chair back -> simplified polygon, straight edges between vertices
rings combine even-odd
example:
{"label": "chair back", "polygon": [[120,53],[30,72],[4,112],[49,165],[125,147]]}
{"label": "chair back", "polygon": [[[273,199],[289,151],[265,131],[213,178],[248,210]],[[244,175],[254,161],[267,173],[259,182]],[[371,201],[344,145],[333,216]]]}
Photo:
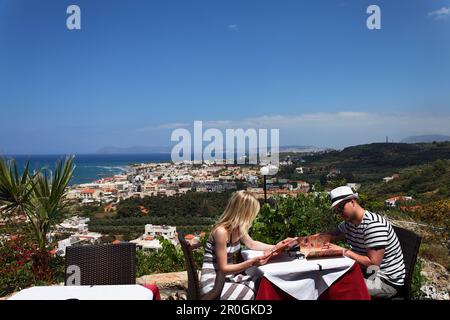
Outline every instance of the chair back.
{"label": "chair back", "polygon": [[65,280],[65,285],[115,285],[136,284],[136,245],[133,243],[121,243],[119,244],[93,245],[83,246],[71,246],[66,248],[65,271],[66,269]]}
{"label": "chair back", "polygon": [[411,291],[411,284],[418,253],[421,241],[421,237],[411,231],[395,226],[393,226],[395,232],[400,243],[403,255],[406,273],[405,276],[405,282],[403,290],[399,295],[408,300],[410,299]]}
{"label": "chair back", "polygon": [[190,244],[184,237],[184,233],[180,231],[178,234],[178,239],[182,249],[185,259],[185,265],[187,272],[188,277],[187,300],[199,300],[200,296],[200,291],[198,274],[197,267],[194,261],[192,253],[193,250]]}

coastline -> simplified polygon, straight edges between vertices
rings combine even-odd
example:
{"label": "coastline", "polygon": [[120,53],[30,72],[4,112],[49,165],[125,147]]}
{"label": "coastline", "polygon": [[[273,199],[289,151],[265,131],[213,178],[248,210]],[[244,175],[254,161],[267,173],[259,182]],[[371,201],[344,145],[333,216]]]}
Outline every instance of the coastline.
{"label": "coastline", "polygon": [[[132,170],[132,166],[142,163],[158,163],[170,161],[170,153],[166,154],[162,153],[156,153],[152,154],[75,154],[75,170],[74,175],[69,185],[72,186],[82,184],[90,183],[103,178],[108,178],[121,173],[128,173]],[[2,155],[7,159],[14,159],[18,165],[19,171],[23,169],[29,161],[31,171],[39,168],[53,170],[58,161],[69,155],[52,154],[54,155],[41,155]]]}

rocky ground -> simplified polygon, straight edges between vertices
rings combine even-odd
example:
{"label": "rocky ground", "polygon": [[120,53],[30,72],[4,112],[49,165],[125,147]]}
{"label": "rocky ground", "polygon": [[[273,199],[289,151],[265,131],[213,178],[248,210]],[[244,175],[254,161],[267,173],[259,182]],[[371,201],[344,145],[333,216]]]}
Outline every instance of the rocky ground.
{"label": "rocky ground", "polygon": [[449,291],[450,293],[450,275],[447,269],[443,266],[434,262],[423,259],[421,259],[422,263],[422,269],[421,273],[425,278],[425,284],[421,288],[421,290],[424,294],[424,299],[443,300],[450,300]]}
{"label": "rocky ground", "polygon": [[[435,262],[422,258],[421,257],[422,266],[421,275],[425,278],[421,290],[424,295],[424,299],[443,300],[450,300],[449,294],[450,290],[450,272],[443,266]],[[428,239],[433,236],[434,230],[429,225],[417,223],[410,221],[403,221],[390,219],[392,224],[412,231],[421,236],[423,240]],[[445,247],[445,243],[441,245]]]}
{"label": "rocky ground", "polygon": [[187,300],[187,272],[178,272],[159,274],[147,275],[136,279],[138,284],[155,284],[158,286],[162,300]]}

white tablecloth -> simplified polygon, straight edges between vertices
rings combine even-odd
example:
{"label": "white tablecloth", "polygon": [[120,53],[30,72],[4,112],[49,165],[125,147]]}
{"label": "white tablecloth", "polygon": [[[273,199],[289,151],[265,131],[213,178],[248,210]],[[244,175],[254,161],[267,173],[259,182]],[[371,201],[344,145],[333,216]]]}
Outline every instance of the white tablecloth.
{"label": "white tablecloth", "polygon": [[100,286],[38,286],[25,289],[15,294],[7,300],[66,300],[70,299],[87,300],[153,300],[153,295],[152,291],[140,285],[104,285]]}
{"label": "white tablecloth", "polygon": [[[315,300],[334,282],[352,267],[355,261],[347,257],[315,259],[308,260],[291,257],[286,252],[272,258],[266,265],[256,267],[252,267],[246,270],[247,275],[266,277],[271,282],[281,289],[295,298],[301,300]],[[245,260],[258,256],[263,255],[262,251],[242,250],[242,255]]]}

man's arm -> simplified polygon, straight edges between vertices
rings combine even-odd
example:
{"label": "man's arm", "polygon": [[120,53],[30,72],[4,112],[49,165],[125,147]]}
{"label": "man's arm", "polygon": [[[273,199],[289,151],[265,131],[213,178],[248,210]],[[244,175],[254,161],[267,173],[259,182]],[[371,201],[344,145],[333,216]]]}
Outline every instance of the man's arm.
{"label": "man's arm", "polygon": [[372,265],[380,266],[384,256],[385,248],[367,248],[367,256],[361,255],[349,249],[343,248],[334,244],[330,243],[323,246],[324,249],[338,250],[342,250],[343,255],[352,259],[356,261],[361,265],[367,268]]}
{"label": "man's arm", "polygon": [[384,256],[385,249],[384,248],[380,248],[378,249],[367,249],[367,256],[360,255],[348,249],[344,249],[344,255],[356,261],[361,265],[367,268],[368,267],[373,265],[380,266],[383,258]]}

